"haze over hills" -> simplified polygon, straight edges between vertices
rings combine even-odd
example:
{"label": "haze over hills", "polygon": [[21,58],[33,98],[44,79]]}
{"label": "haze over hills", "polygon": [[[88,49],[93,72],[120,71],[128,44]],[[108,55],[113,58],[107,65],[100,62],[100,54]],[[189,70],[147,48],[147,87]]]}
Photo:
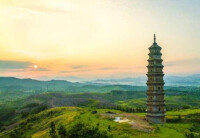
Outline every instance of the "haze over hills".
{"label": "haze over hills", "polygon": [[[132,78],[114,79],[97,80],[85,82],[72,82],[64,80],[55,80],[45,81],[29,79],[22,79],[11,77],[0,77],[0,100],[7,101],[14,100],[20,98],[21,100],[21,98],[35,94],[37,94],[49,92],[60,93],[58,92],[71,93],[106,93],[114,90],[121,91],[130,91],[145,92],[147,88],[145,85],[146,82],[145,77]],[[200,75],[191,75],[193,76],[182,77],[172,76],[166,77],[165,81],[166,83],[165,90],[175,92],[175,91],[186,92],[194,92],[199,91],[200,77]]]}
{"label": "haze over hills", "polygon": [[[57,86],[62,87],[62,85],[69,86],[74,86],[93,85],[122,85],[141,86],[146,86],[146,82],[147,78],[148,77],[142,76],[138,77],[122,78],[118,78],[108,79],[110,78],[92,80],[86,81],[82,79],[76,78],[76,82],[74,82],[75,81],[73,77],[73,82],[71,82],[70,76],[69,81],[67,80],[68,78],[67,77],[64,79],[44,81],[31,79],[20,79],[13,77],[0,77],[0,87],[4,87],[12,84],[12,86],[15,86],[19,84],[24,86],[27,87],[32,87],[27,85],[30,84],[35,86],[39,86],[42,87],[46,89],[48,84],[49,86],[52,84]],[[165,79],[165,85],[168,86],[199,86],[200,84],[200,74],[193,74],[195,75],[183,76],[165,76],[164,81]]]}
{"label": "haze over hills", "polygon": [[[194,74],[196,75],[182,76],[168,76],[164,77],[165,82],[166,86],[199,86],[200,84],[200,74]],[[121,84],[125,85],[142,86],[146,86],[147,77],[142,76],[140,77],[129,78],[113,79],[98,79],[94,81],[91,81],[95,83],[108,84]]]}

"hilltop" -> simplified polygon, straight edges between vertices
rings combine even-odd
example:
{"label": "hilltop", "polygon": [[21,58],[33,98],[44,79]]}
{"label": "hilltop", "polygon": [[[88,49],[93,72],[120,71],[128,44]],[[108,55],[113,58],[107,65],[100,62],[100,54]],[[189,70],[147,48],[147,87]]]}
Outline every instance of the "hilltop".
{"label": "hilltop", "polygon": [[[96,137],[108,138],[117,137],[121,138],[142,137],[150,137],[154,138],[159,137],[177,137],[181,138],[188,137],[195,137],[200,136],[200,125],[199,121],[200,115],[200,109],[177,111],[179,112],[172,111],[167,113],[167,118],[169,122],[164,125],[151,125],[147,123],[144,117],[143,118],[144,114],[134,114],[122,112],[117,110],[105,109],[79,108],[77,107],[58,107],[42,111],[36,114],[32,114],[21,120],[13,124],[6,128],[6,131],[0,133],[0,137],[5,138],[11,138],[28,137],[37,138],[64,137],[68,138],[77,137],[87,137],[91,138]],[[116,117],[121,117],[122,122],[115,122]]]}
{"label": "hilltop", "polygon": [[[129,137],[135,135],[142,136],[146,136],[149,134],[144,131],[152,131],[152,127],[148,125],[148,123],[144,121],[142,117],[139,117],[119,111],[115,110],[101,109],[95,110],[95,113],[92,109],[88,109],[73,107],[58,107],[43,111],[37,114],[30,115],[25,119],[18,122],[8,127],[6,132],[0,133],[0,137],[31,137],[29,136],[36,137],[50,137],[49,132],[51,128],[51,123],[54,122],[57,136],[61,132],[60,127],[66,128],[66,135],[69,130],[69,137],[73,137],[74,133],[80,133],[77,131],[84,131],[84,130],[89,132],[90,137],[93,137],[93,134],[105,137],[117,137],[115,136],[124,137],[124,136]],[[138,128],[131,123],[120,123],[114,122],[115,116],[123,116],[127,118],[131,119],[131,121],[135,120],[135,123],[141,124],[145,125]],[[78,124],[80,128],[82,124],[84,128],[83,130],[77,128],[73,128]],[[86,135],[85,133],[81,135]]]}

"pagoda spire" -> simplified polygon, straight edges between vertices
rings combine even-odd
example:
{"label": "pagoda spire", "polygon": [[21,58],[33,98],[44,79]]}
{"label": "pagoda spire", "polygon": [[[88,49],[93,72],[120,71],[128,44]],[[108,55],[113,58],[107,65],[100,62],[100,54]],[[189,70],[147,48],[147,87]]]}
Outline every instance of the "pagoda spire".
{"label": "pagoda spire", "polygon": [[156,35],[154,33],[154,43],[156,43]]}

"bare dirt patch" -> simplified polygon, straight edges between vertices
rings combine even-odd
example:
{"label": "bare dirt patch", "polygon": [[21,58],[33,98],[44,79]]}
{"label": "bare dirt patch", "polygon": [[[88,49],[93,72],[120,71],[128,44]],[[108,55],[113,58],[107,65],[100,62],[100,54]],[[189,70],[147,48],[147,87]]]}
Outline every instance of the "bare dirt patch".
{"label": "bare dirt patch", "polygon": [[114,121],[117,117],[117,119],[120,118],[120,120],[115,122],[123,123],[127,123],[131,125],[133,129],[135,129],[146,132],[151,132],[153,131],[153,127],[146,121],[145,117],[141,117],[133,114],[132,113],[128,113],[114,114],[109,114],[104,113],[100,114],[100,117],[103,118],[109,118],[113,120]]}

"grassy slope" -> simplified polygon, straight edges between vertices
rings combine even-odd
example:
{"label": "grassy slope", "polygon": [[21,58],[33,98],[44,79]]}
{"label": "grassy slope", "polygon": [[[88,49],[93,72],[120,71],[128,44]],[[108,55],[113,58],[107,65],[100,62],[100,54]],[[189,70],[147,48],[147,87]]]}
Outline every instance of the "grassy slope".
{"label": "grassy slope", "polygon": [[[59,125],[64,125],[66,128],[69,127],[72,122],[77,118],[78,118],[84,122],[94,126],[98,123],[99,123],[99,127],[102,131],[107,130],[108,130],[108,126],[110,125],[112,129],[109,133],[115,136],[116,137],[160,137],[165,138],[176,137],[180,138],[185,137],[184,134],[185,133],[193,126],[192,122],[188,121],[183,121],[175,123],[167,123],[164,125],[154,125],[155,129],[156,130],[152,133],[148,133],[136,130],[132,128],[130,124],[124,123],[117,123],[112,120],[108,118],[101,118],[99,114],[104,113],[108,111],[111,111],[119,114],[121,112],[116,110],[104,109],[98,109],[98,114],[93,114],[91,113],[91,109],[72,107],[58,107],[50,109],[41,112],[35,115],[30,116],[24,120],[23,119],[20,123],[19,121],[20,126],[24,129],[24,134],[26,137],[31,136],[34,138],[38,138],[39,137],[44,138],[48,138],[49,136],[49,127],[51,122],[55,122],[57,127],[61,126]],[[177,118],[177,116],[182,115],[183,117],[191,114],[200,113],[200,109],[193,109],[188,110],[176,111],[171,111],[167,113],[167,118]],[[0,133],[0,137],[4,138],[9,137],[9,134],[13,132],[13,129],[6,132]],[[139,114],[139,115],[143,116],[145,115],[143,114]]]}
{"label": "grassy slope", "polygon": [[[58,124],[62,123],[67,124],[71,121],[73,120],[74,116],[76,116],[78,114],[79,108],[72,107],[68,108],[64,107],[56,107],[58,108],[54,108],[38,113],[40,114],[33,115],[24,120],[23,120],[20,122],[19,123],[21,127],[24,127],[24,123],[26,127],[24,132],[25,136],[37,135],[40,136],[48,137],[47,133],[49,130],[49,126],[52,121],[54,121]],[[12,130],[2,133],[0,133],[0,137],[9,137],[9,134],[14,131]]]}
{"label": "grassy slope", "polygon": [[[19,124],[20,127],[23,128],[24,136],[28,137],[31,136],[36,138],[40,137],[42,138],[49,137],[49,128],[51,121],[55,122],[57,128],[58,127],[62,124],[67,128],[68,127],[69,127],[72,122],[73,121],[77,118],[78,118],[83,121],[81,122],[88,123],[93,126],[97,125],[99,122],[99,129],[103,131],[105,130],[107,131],[108,130],[108,126],[110,125],[112,129],[109,133],[115,137],[133,137],[131,136],[140,137],[155,136],[155,134],[151,134],[143,132],[137,131],[139,130],[135,130],[129,125],[131,124],[123,123],[117,123],[112,120],[108,118],[101,118],[100,120],[100,113],[104,113],[108,111],[111,111],[116,113],[120,113],[120,111],[114,110],[102,109],[98,109],[98,114],[92,114],[90,109],[86,109],[74,107],[56,107],[58,108],[54,108],[46,110],[38,114],[30,116],[24,120],[22,120]],[[9,134],[13,132],[13,129],[6,132],[0,133],[0,137],[5,138],[9,137]]]}
{"label": "grassy slope", "polygon": [[184,110],[172,111],[167,112],[167,115],[168,117],[171,116],[186,115],[191,114],[200,113],[200,109],[188,109]]}
{"label": "grassy slope", "polygon": [[[177,119],[178,119],[180,115],[182,119],[176,122],[173,122],[167,123],[163,125],[155,125],[156,129],[157,127],[156,133],[157,133],[159,137],[165,138],[169,138],[173,136],[174,137],[180,138],[184,138],[186,133],[190,133],[189,130],[193,128],[195,123],[199,124],[198,125],[198,126],[200,125],[198,121],[196,122],[194,120],[193,121],[191,116],[195,116],[197,113],[197,117],[196,117],[199,121],[200,117],[200,109],[184,109],[186,110],[171,111],[167,112],[166,115],[166,119],[170,121],[170,120]],[[139,116],[145,116],[145,113],[133,113]],[[200,134],[200,130],[198,130],[195,132],[192,133],[196,133],[198,135]]]}
{"label": "grassy slope", "polygon": [[99,114],[104,113],[108,111],[114,112],[118,114],[123,112],[120,111],[107,109],[98,109],[98,114],[92,114],[89,112],[86,113],[81,116],[81,120],[86,123],[88,123],[88,122],[94,126],[98,123],[99,123],[99,126],[100,130],[104,131],[108,130],[108,127],[110,124],[111,128],[112,128],[110,133],[116,137],[136,137],[140,138],[145,137],[152,136],[152,137],[156,135],[147,133],[132,129],[131,125],[126,123],[118,123],[113,121],[112,119],[108,118],[101,118]]}
{"label": "grassy slope", "polygon": [[[181,95],[182,96],[167,96],[165,97],[166,103],[167,108],[181,108],[185,106],[190,107],[200,107],[200,99],[196,97],[198,96],[193,95],[189,96],[185,96]],[[122,106],[135,107],[141,107],[145,108],[146,106],[145,104],[146,100],[146,96],[145,98],[131,99],[130,100],[118,101],[116,103]]]}

